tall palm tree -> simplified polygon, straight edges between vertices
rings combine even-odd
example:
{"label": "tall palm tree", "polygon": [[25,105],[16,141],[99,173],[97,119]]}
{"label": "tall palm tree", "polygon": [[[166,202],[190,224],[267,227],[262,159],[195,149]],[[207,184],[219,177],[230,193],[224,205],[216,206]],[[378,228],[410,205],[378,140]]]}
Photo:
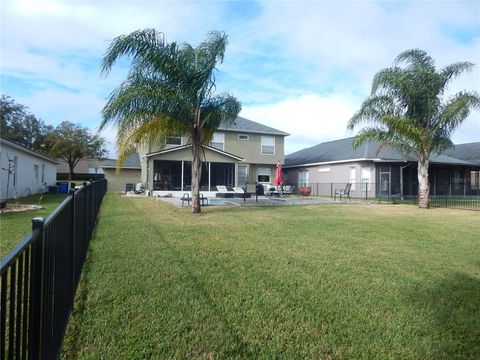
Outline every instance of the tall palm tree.
{"label": "tall palm tree", "polygon": [[428,177],[429,159],[432,154],[436,154],[453,145],[450,136],[468,115],[472,108],[480,109],[480,98],[476,92],[470,91],[462,91],[446,99],[444,97],[445,91],[451,80],[464,72],[472,70],[474,64],[467,62],[458,62],[447,66],[437,72],[434,65],[434,61],[424,50],[412,49],[401,53],[396,59],[393,67],[387,68],[380,71],[373,78],[371,94],[362,104],[360,109],[349,121],[347,128],[351,129],[362,123],[372,123],[371,127],[362,128],[355,138],[353,144],[355,148],[369,139],[393,146],[405,154],[414,154],[418,159],[419,208],[429,208],[429,182]]}
{"label": "tall palm tree", "polygon": [[143,142],[161,141],[170,136],[188,135],[192,145],[192,213],[200,212],[199,184],[201,176],[202,154],[202,144],[209,142],[213,133],[222,122],[230,123],[234,121],[241,109],[240,101],[228,94],[214,95],[216,66],[223,62],[228,37],[222,32],[212,32],[207,35],[207,39],[196,47],[186,44],[168,43],[163,34],[153,29],[137,31],[114,39],[105,53],[101,67],[102,74],[107,75],[116,61],[123,55],[132,59],[131,67],[127,77],[117,89],[113,91],[103,110],[103,118],[100,129],[111,123],[118,129],[117,142],[119,150],[119,162],[123,160],[127,154]]}

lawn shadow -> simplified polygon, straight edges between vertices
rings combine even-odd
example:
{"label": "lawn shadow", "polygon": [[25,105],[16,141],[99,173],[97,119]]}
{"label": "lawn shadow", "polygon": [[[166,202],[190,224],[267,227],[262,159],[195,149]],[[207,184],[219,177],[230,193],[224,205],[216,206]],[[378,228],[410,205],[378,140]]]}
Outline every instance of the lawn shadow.
{"label": "lawn shadow", "polygon": [[417,288],[406,296],[408,304],[416,307],[426,318],[417,320],[418,325],[432,324],[427,332],[434,341],[428,344],[428,352],[433,352],[427,357],[438,358],[453,358],[480,359],[480,279],[464,273],[455,273],[450,276],[437,281],[431,287],[423,288]]}

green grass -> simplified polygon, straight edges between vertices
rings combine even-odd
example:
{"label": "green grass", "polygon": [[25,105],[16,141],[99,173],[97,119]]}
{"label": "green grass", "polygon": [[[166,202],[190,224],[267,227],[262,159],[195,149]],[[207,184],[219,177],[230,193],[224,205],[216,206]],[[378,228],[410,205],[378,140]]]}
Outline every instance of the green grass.
{"label": "green grass", "polygon": [[43,195],[39,194],[21,198],[14,200],[9,200],[9,204],[17,203],[22,204],[39,205],[45,208],[34,210],[15,213],[4,213],[0,215],[0,258],[2,258],[11,250],[31,231],[32,225],[31,218],[40,216],[45,217],[57,207],[66,196],[65,194],[53,195]]}
{"label": "green grass", "polygon": [[330,205],[295,207],[229,208],[205,207],[201,215],[193,216],[189,211],[147,198],[137,199],[108,194],[104,201],[67,333],[63,354],[63,359],[260,358],[366,359],[420,359],[480,358],[480,274],[479,213],[445,209],[420,210],[416,207],[400,205]]}

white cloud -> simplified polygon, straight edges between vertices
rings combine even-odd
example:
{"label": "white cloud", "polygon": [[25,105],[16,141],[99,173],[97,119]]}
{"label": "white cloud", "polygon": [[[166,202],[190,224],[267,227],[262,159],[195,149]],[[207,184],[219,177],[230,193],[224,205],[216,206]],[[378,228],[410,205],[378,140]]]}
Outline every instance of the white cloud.
{"label": "white cloud", "polygon": [[276,103],[256,106],[244,107],[241,113],[242,116],[292,134],[285,139],[285,155],[307,147],[312,146],[325,141],[337,139],[352,135],[347,129],[347,123],[355,111],[355,107],[347,100],[340,97],[324,97],[314,94],[308,94]]}

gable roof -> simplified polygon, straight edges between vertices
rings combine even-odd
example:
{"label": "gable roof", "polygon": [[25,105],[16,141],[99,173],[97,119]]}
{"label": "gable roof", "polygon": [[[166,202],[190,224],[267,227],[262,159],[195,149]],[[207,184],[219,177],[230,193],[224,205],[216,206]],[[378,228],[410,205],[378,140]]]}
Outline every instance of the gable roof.
{"label": "gable roof", "polygon": [[471,143],[458,144],[451,148],[444,151],[443,153],[449,156],[476,164],[480,166],[480,142],[474,142]]}
{"label": "gable roof", "polygon": [[56,165],[60,164],[58,162],[50,158],[35,151],[29,149],[10,140],[4,138],[0,138],[0,143],[3,145],[7,145],[26,153],[42,159],[49,162],[54,164]]}
{"label": "gable roof", "polygon": [[237,117],[234,123],[228,124],[222,122],[217,130],[226,131],[231,131],[251,133],[267,134],[274,135],[286,136],[291,135],[280,130],[273,128],[267,126],[242,117]]}
{"label": "gable roof", "polygon": [[[183,145],[158,151],[152,152],[145,154],[145,157],[149,157],[177,151],[184,149],[189,148],[193,145],[190,144],[185,144],[187,145]],[[243,158],[238,156],[218,149],[207,145],[202,145],[203,148],[210,150],[234,159],[239,161],[243,161],[244,159]]]}
{"label": "gable roof", "polygon": [[[389,146],[381,146],[381,142],[367,141],[354,150],[352,144],[354,137],[347,138],[323,143],[293,153],[286,156],[284,167],[295,167],[309,165],[315,165],[324,163],[328,163],[369,160],[374,161],[390,161],[394,162],[417,161],[413,155],[406,156],[394,148]],[[447,152],[437,155],[430,156],[430,162],[434,163],[455,165],[470,165],[473,163],[467,159],[463,159],[451,156]]]}
{"label": "gable roof", "polygon": [[[141,169],[141,165],[139,155],[137,152],[135,152],[126,157],[124,161],[120,167],[122,168],[133,169]],[[117,166],[117,160],[115,160],[102,166],[104,168],[116,168]]]}

